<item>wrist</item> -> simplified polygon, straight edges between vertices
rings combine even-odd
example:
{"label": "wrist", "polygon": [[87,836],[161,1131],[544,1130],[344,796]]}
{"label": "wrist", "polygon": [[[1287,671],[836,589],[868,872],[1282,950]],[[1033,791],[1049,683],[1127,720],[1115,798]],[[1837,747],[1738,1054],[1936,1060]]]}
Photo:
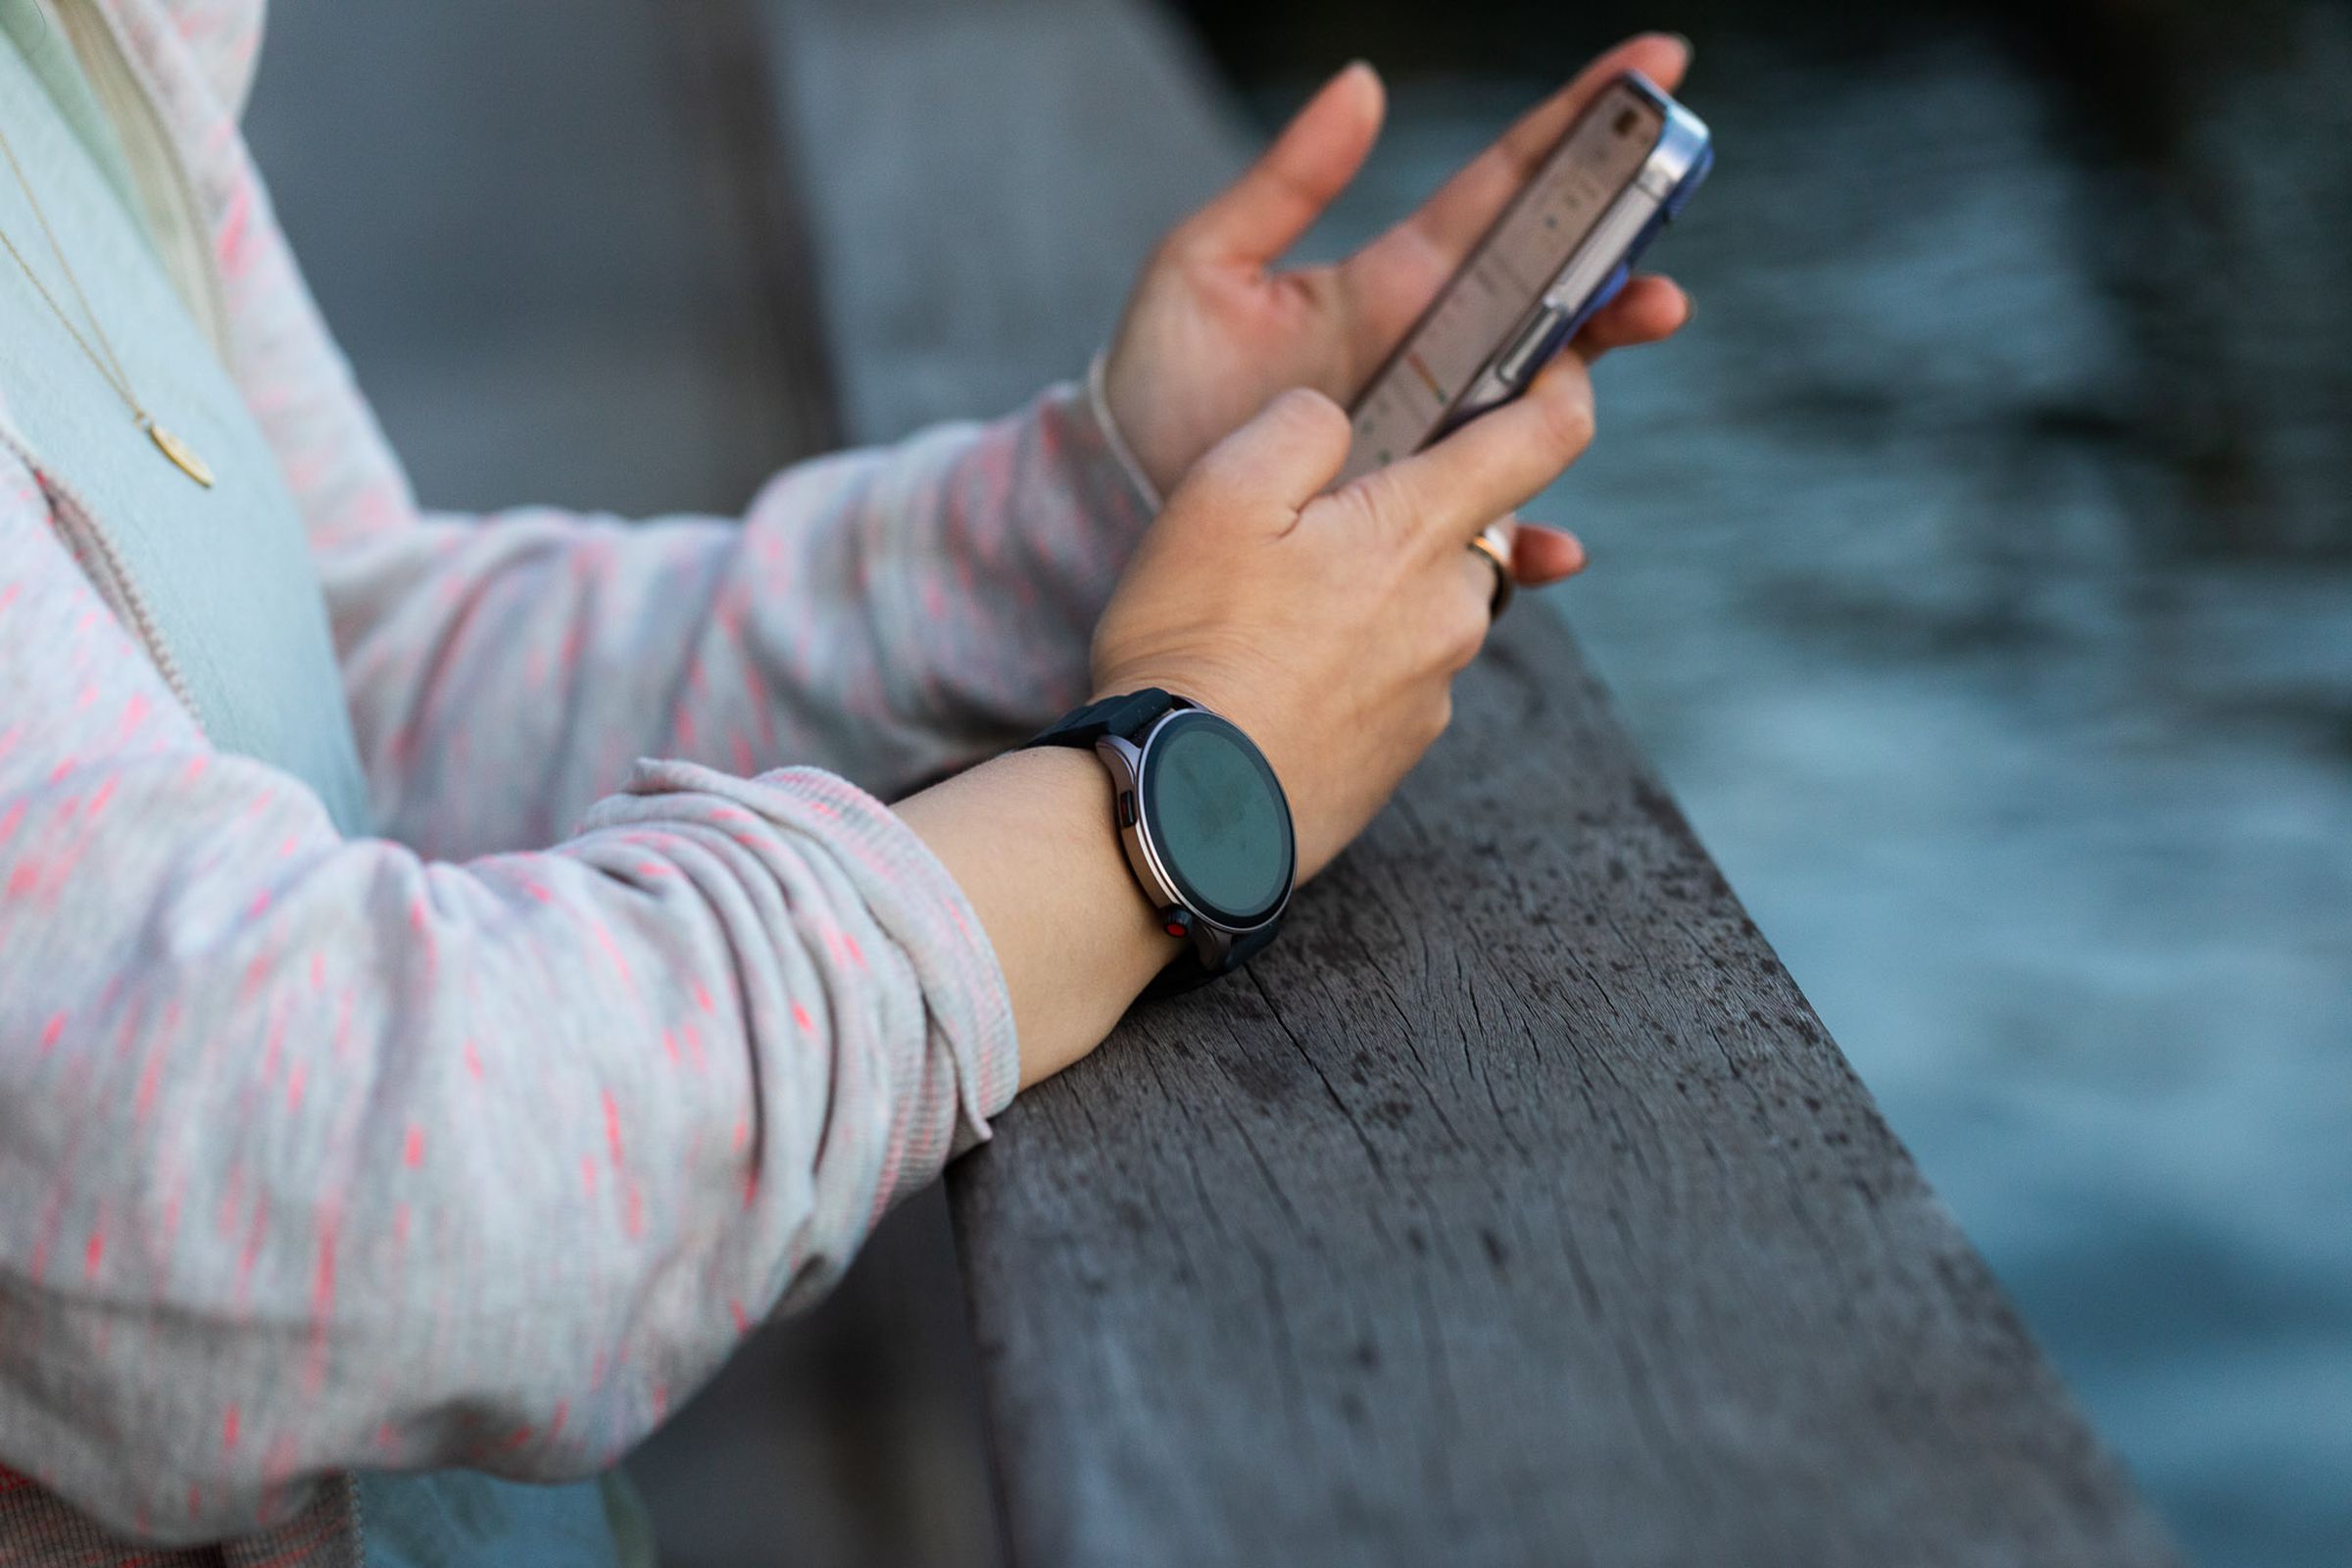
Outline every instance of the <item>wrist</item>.
{"label": "wrist", "polygon": [[1106,447],[1149,513],[1156,514],[1164,504],[1167,485],[1157,479],[1142,459],[1130,433],[1136,428],[1132,415],[1124,411],[1126,394],[1112,392],[1111,349],[1099,352],[1090,364],[1086,384],[1088,406]]}
{"label": "wrist", "polygon": [[947,867],[964,892],[996,953],[1012,1005],[1018,1045],[1020,1087],[1025,1089],[1079,1059],[1104,1036],[1147,984],[1182,948],[1166,934],[1127,863],[1112,826],[1113,792],[1106,773],[1095,757],[1042,748],[1001,756],[908,798],[894,808]]}

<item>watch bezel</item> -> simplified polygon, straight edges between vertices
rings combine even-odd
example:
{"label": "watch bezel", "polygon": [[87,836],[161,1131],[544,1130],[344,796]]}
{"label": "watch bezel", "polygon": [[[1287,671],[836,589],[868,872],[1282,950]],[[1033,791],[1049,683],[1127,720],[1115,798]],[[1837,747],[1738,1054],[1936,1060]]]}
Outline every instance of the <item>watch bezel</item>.
{"label": "watch bezel", "polygon": [[[1111,771],[1121,801],[1120,833],[1131,865],[1152,898],[1163,907],[1181,908],[1198,924],[1229,940],[1263,930],[1281,920],[1295,890],[1297,871],[1296,826],[1279,777],[1247,733],[1215,711],[1195,706],[1175,708],[1155,721],[1138,743],[1107,735],[1095,742],[1097,752]],[[1240,744],[1258,768],[1282,811],[1286,858],[1279,894],[1262,913],[1241,914],[1203,897],[1161,853],[1147,784],[1152,777],[1154,746],[1183,727],[1206,723]]]}

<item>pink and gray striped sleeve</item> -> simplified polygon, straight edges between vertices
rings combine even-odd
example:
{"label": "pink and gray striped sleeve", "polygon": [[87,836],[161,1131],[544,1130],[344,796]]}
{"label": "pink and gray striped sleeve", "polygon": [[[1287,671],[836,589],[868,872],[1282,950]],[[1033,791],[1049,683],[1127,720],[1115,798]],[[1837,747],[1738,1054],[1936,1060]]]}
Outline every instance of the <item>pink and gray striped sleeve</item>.
{"label": "pink and gray striped sleeve", "polygon": [[745,775],[785,759],[832,768],[886,796],[997,749],[1084,700],[1092,627],[1154,509],[1092,386],[1057,386],[1004,419],[936,427],[891,447],[847,453],[785,469],[760,490],[743,519],[684,516],[634,522],[529,508],[483,519],[423,514],[316,310],[239,141],[222,131],[216,177],[222,274],[236,330],[230,363],[303,507],[322,577],[377,820],[408,843],[443,855],[548,843],[643,755],[689,759]]}
{"label": "pink and gray striped sleeve", "polygon": [[787,470],[738,522],[680,518],[637,527],[540,511],[468,520],[421,515],[310,301],[207,74],[132,29],[215,224],[233,323],[229,362],[304,510],[384,839],[344,840],[299,780],[210,745],[60,543],[41,477],[0,455],[0,1459],[116,1527],[161,1541],[206,1541],[283,1517],[332,1471],[467,1464],[524,1478],[580,1476],[606,1465],[712,1370],[749,1324],[824,1287],[893,1198],[926,1179],[1012,1095],[1017,1057],[1002,975],[963,895],[877,796],[985,752],[1083,696],[1087,634],[1147,514],[1082,391],[1054,391],[1018,415]]}
{"label": "pink and gray striped sleeve", "polygon": [[28,474],[0,471],[0,1459],[115,1525],[157,1539],[206,1539],[276,1516],[336,1469],[467,1463],[526,1477],[587,1473],[609,1462],[712,1368],[749,1322],[828,1281],[892,1198],[927,1176],[1009,1098],[1016,1067],[1011,1022],[985,938],[945,871],[878,802],[830,773],[789,768],[744,780],[684,761],[644,762],[556,849],[439,863],[388,840],[344,841],[311,793],[283,773],[210,749],[52,535]]}

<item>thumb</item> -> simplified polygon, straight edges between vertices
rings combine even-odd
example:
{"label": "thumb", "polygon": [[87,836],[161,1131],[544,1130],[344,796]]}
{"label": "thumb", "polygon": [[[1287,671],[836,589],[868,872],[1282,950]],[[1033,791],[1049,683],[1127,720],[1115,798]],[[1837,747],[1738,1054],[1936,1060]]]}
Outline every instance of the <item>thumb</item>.
{"label": "thumb", "polygon": [[1229,187],[1180,226],[1171,239],[1177,252],[1213,260],[1271,265],[1298,239],[1359,170],[1376,139],[1385,111],[1385,91],[1374,69],[1360,61],[1347,67],[1324,85],[1294,118],[1257,161]]}
{"label": "thumb", "polygon": [[1295,388],[1278,394],[1259,415],[1233,432],[1201,458],[1177,494],[1200,490],[1238,501],[1278,504],[1297,512],[1323,492],[1338,474],[1349,449],[1353,428],[1346,413],[1329,397],[1307,388]]}

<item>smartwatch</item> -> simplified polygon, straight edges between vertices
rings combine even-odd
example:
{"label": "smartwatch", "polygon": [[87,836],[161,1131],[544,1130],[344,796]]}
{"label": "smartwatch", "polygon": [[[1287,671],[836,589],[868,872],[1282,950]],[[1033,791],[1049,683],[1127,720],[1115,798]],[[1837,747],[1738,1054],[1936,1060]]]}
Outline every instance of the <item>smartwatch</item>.
{"label": "smartwatch", "polygon": [[1025,745],[1093,749],[1111,774],[1114,792],[1113,818],[1131,868],[1169,935],[1186,939],[1190,946],[1150,988],[1147,995],[1183,991],[1235,969],[1272,942],[1294,888],[1297,845],[1288,801],[1271,766],[1240,727],[1200,705],[1155,688],[1102,700],[1076,710]]}

